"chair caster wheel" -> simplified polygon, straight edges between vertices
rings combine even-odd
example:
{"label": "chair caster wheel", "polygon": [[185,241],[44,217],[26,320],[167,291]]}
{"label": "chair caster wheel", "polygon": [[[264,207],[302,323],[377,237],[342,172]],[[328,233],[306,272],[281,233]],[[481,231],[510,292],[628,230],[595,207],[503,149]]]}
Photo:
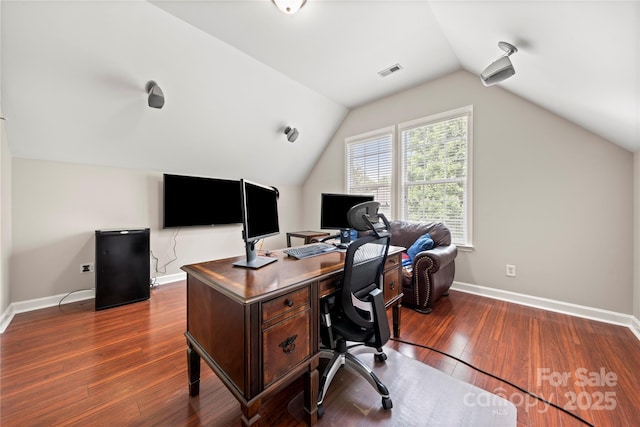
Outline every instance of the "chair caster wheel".
{"label": "chair caster wheel", "polygon": [[379,362],[384,363],[387,359],[388,358],[386,354],[384,353],[378,353],[380,354],[375,354],[375,359]]}
{"label": "chair caster wheel", "polygon": [[324,411],[324,406],[321,404],[317,406],[317,412],[318,418],[320,418],[324,415],[325,409]]}
{"label": "chair caster wheel", "polygon": [[382,405],[385,410],[388,410],[392,408],[393,406],[391,398],[385,397],[387,398],[382,398]]}

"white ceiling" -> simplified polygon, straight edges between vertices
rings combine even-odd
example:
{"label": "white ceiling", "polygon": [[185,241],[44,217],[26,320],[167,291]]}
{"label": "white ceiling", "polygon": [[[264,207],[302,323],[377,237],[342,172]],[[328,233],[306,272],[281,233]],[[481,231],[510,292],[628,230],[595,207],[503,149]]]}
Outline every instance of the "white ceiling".
{"label": "white ceiling", "polygon": [[[310,0],[296,15],[284,15],[269,0],[199,1],[54,1],[40,2],[3,0],[2,6],[2,109],[11,150],[15,156],[224,177],[243,177],[273,183],[299,184],[303,181],[349,109],[461,69],[477,74],[503,52],[496,46],[500,39],[515,44],[520,51],[511,57],[517,75],[499,85],[631,151],[640,151],[640,1],[438,1]],[[146,107],[146,81],[155,79],[165,92],[166,102],[162,111]],[[282,132],[286,124],[299,128],[301,136],[295,144],[288,143]],[[377,72],[398,62],[404,69],[382,79]]]}

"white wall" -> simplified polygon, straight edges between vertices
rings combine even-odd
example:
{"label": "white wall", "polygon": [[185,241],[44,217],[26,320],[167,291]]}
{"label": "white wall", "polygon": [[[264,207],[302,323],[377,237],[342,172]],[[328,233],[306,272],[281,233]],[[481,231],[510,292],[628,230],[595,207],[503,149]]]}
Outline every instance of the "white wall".
{"label": "white wall", "polygon": [[[460,252],[456,261],[456,281],[510,291],[629,314],[633,311],[633,154],[581,128],[498,87],[485,88],[475,75],[461,71],[437,80],[352,110],[336,133],[303,186],[304,226],[317,229],[319,222],[319,194],[323,191],[344,191],[344,139],[350,136],[468,105],[474,105],[474,251]],[[505,277],[505,264],[516,264],[517,278]]]}
{"label": "white wall", "polygon": [[[13,162],[13,249],[11,259],[11,302],[23,301],[94,287],[94,274],[80,274],[80,264],[94,261],[95,242],[94,231],[99,229],[151,227],[151,249],[162,265],[173,258],[173,237],[175,229],[162,230],[162,173],[15,158]],[[217,258],[244,254],[240,225],[185,228],[180,229],[177,236],[177,260],[167,266],[166,274],[179,273],[182,265]],[[300,186],[278,186],[280,193],[279,207],[281,234],[265,240],[264,248],[274,249],[285,246],[285,230],[300,229]],[[198,203],[195,199],[192,205],[184,208],[196,210]],[[152,262],[152,275],[155,266]]]}

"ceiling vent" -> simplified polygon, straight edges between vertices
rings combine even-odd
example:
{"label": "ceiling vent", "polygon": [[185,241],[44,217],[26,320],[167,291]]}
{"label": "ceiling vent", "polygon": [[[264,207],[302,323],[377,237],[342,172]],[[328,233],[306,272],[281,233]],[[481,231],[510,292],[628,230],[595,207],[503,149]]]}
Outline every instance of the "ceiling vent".
{"label": "ceiling vent", "polygon": [[402,69],[402,66],[399,64],[395,64],[383,70],[378,72],[378,73],[381,77],[385,77]]}

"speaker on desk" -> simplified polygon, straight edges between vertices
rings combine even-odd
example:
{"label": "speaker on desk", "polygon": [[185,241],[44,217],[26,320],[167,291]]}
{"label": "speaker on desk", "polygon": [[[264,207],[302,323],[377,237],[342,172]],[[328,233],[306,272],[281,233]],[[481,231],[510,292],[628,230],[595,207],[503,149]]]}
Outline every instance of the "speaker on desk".
{"label": "speaker on desk", "polygon": [[96,245],[95,266],[96,290],[95,309],[99,310],[144,300],[149,299],[150,295],[150,231],[148,227],[144,229],[118,230],[95,230]]}

